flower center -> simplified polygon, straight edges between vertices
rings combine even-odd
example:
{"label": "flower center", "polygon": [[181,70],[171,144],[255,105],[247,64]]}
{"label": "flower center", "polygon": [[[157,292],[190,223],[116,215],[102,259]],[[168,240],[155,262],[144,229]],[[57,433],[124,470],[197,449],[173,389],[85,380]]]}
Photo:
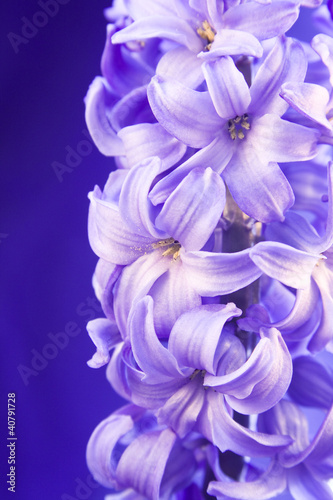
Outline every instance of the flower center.
{"label": "flower center", "polygon": [[167,247],[162,254],[162,256],[172,256],[173,260],[175,260],[179,257],[180,253],[181,244],[176,240],[174,238],[170,237],[171,238],[164,239],[152,244],[152,247],[155,249],[160,248]]}
{"label": "flower center", "polygon": [[210,50],[212,43],[214,40],[216,32],[210,25],[206,19],[202,24],[202,26],[197,29],[197,32],[200,37],[208,42],[205,48],[208,52]]}
{"label": "flower center", "polygon": [[241,139],[241,140],[245,138],[245,135],[243,129],[245,130],[249,130],[250,128],[250,124],[248,121],[248,115],[246,114],[241,115],[243,116],[237,116],[233,119],[228,120],[228,129],[231,139],[234,140],[237,138]]}

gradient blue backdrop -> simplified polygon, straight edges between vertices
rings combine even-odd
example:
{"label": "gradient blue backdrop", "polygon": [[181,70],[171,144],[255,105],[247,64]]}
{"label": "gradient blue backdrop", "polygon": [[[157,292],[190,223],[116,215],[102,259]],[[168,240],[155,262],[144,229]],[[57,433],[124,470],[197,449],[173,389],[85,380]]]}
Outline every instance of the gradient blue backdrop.
{"label": "gradient blue backdrop", "polygon": [[[71,172],[65,172],[61,183],[52,168],[53,161],[65,164],[67,152],[76,149],[85,136],[84,108],[83,99],[94,76],[100,73],[99,63],[104,44],[106,23],[103,17],[103,9],[109,6],[110,2],[99,0],[92,1],[66,0],[53,17],[35,14],[43,10],[38,1],[11,1],[2,6],[1,53],[1,212],[0,216],[1,302],[1,334],[0,363],[1,387],[0,410],[0,499],[14,498],[18,500],[61,500],[81,498],[103,499],[107,489],[82,486],[89,473],[85,461],[86,443],[94,427],[120,404],[105,378],[105,369],[93,370],[87,367],[86,361],[95,352],[85,330],[86,321],[99,315],[96,305],[90,306],[88,301],[94,297],[91,278],[97,259],[89,248],[86,226],[88,203],[87,194],[95,184],[103,185],[113,165],[113,160],[102,157],[95,147],[90,151]],[[7,440],[7,395],[16,392],[16,494],[8,492],[6,482],[9,470]],[[75,331],[81,330],[63,349],[45,348],[50,358],[47,365],[40,360],[39,370],[25,377],[25,383],[18,370],[19,365],[32,369],[33,352],[41,353],[47,344],[53,343],[48,335],[71,329],[71,322],[76,324]],[[43,24],[26,44],[10,33],[20,36],[26,22],[23,18]]]}

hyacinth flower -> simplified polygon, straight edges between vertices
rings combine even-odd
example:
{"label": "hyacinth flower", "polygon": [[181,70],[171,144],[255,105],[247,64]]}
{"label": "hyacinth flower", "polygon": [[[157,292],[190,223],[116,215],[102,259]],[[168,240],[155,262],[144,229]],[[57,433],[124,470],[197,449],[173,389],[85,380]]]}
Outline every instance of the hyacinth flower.
{"label": "hyacinth flower", "polygon": [[332,347],[333,318],[332,285],[333,287],[332,274],[333,216],[332,205],[332,182],[333,164],[330,162],[328,169],[328,181],[329,189],[328,214],[325,234],[321,237],[308,222],[301,215],[292,212],[288,213],[285,222],[271,224],[267,229],[267,237],[272,240],[259,243],[250,252],[251,257],[261,270],[269,276],[281,282],[298,290],[294,307],[287,318],[281,321],[281,325],[298,328],[310,318],[317,304],[319,290],[322,303],[322,312],[319,323],[308,343],[308,349],[313,352]]}
{"label": "hyacinth flower", "polygon": [[194,167],[204,164],[221,174],[237,204],[244,213],[262,222],[270,222],[274,220],[283,220],[285,211],[293,205],[294,198],[291,188],[277,162],[303,161],[313,158],[317,153],[317,144],[320,134],[318,130],[290,122],[280,118],[289,107],[279,95],[281,85],[287,81],[303,81],[307,65],[305,56],[301,47],[297,42],[280,36],[260,67],[250,88],[241,72],[237,69],[231,57],[224,57],[214,62],[204,63],[203,70],[206,75],[208,91],[199,92],[188,88],[176,81],[164,81],[159,77],[154,77],[148,87],[148,96],[151,107],[160,124],[171,134],[189,146],[201,149],[188,160],[159,182],[150,197],[154,203],[162,202],[165,196],[173,190],[183,177]]}
{"label": "hyacinth flower", "polygon": [[140,47],[140,57],[138,57],[137,48],[133,48],[128,45],[122,46],[112,45],[110,40],[111,36],[127,23],[123,20],[107,26],[107,33],[105,45],[101,60],[101,67],[102,75],[95,78],[91,84],[85,98],[85,116],[88,129],[97,147],[104,155],[122,157],[118,161],[122,167],[128,168],[150,156],[157,155],[166,162],[165,169],[174,164],[185,154],[186,147],[166,132],[157,122],[149,107],[146,93],[147,85],[155,72],[156,61],[159,57],[159,50],[157,42],[151,42],[150,46]]}
{"label": "hyacinth flower", "polygon": [[231,450],[241,455],[270,456],[289,442],[288,435],[278,439],[273,435],[265,435],[243,427],[232,419],[232,410],[245,414],[260,413],[275,405],[285,394],[291,378],[291,358],[279,332],[275,329],[262,329],[260,333],[261,339],[247,361],[244,347],[238,338],[224,326],[233,318],[242,314],[233,304],[200,306],[181,315],[173,325],[166,348],[156,335],[153,318],[153,299],[148,296],[143,299],[133,308],[128,326],[128,339],[119,343],[120,335],[115,332],[114,323],[101,319],[91,321],[88,325],[88,331],[98,350],[90,362],[90,366],[98,368],[109,361],[111,348],[117,347],[108,368],[107,376],[114,389],[121,395],[141,407],[154,410],[159,423],[169,426],[182,439],[193,431],[200,432],[222,451]]}
{"label": "hyacinth flower", "polygon": [[186,443],[178,438],[174,432],[165,426],[158,425],[153,414],[133,405],[128,405],[116,411],[98,425],[91,436],[87,448],[87,464],[97,481],[106,487],[123,491],[119,494],[111,495],[106,498],[129,500],[151,500],[177,498],[172,496],[175,492],[186,490],[190,484],[196,480],[195,475],[202,466],[195,456],[196,447],[200,448],[204,440],[189,437]]}
{"label": "hyacinth flower", "polygon": [[[97,188],[89,195],[91,201],[88,228],[90,243],[96,254],[105,261],[115,265],[126,266],[121,272],[111,292],[114,296],[114,311],[120,330],[125,337],[128,317],[132,305],[148,293],[153,295],[157,304],[156,319],[162,326],[171,325],[181,312],[201,304],[201,297],[213,297],[233,292],[250,284],[260,276],[261,272],[249,257],[249,249],[231,254],[206,251],[202,250],[211,237],[222,213],[225,201],[225,191],[223,182],[217,173],[208,168],[200,168],[192,170],[179,186],[168,198],[163,205],[156,207],[150,201],[148,195],[153,181],[163,167],[159,158],[153,158],[139,164],[129,171],[119,171],[111,174],[103,193]],[[100,281],[107,282],[109,277],[100,277]],[[111,274],[115,271],[111,265]]]}
{"label": "hyacinth flower", "polygon": [[284,33],[292,26],[298,17],[299,7],[298,3],[277,0],[270,3],[259,3],[255,2],[235,3],[211,1],[182,1],[172,0],[168,2],[152,0],[130,0],[125,3],[130,17],[135,21],[112,36],[112,43],[121,44],[135,40],[141,40],[145,41],[156,37],[174,42],[174,46],[161,58],[156,69],[156,74],[166,79],[176,79],[195,89],[204,79],[206,75],[201,71],[201,66],[204,61],[218,59],[223,56],[244,56],[261,57],[263,52],[260,41],[272,38]]}

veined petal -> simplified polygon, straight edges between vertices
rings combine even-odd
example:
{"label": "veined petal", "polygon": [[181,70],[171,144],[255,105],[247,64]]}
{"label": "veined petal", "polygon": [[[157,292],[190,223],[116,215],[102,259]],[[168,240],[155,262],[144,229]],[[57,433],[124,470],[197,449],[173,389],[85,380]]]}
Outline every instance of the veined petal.
{"label": "veined petal", "polygon": [[132,264],[124,269],[116,284],[114,291],[114,311],[118,327],[124,339],[127,335],[127,320],[131,307],[147,294],[148,294],[150,289],[159,277],[163,275],[169,268],[171,261],[169,258],[163,256],[161,251],[157,249],[151,253],[143,255]]}
{"label": "veined petal", "polygon": [[222,355],[220,343],[222,330],[226,322],[242,313],[232,302],[226,305],[214,304],[200,306],[180,316],[176,322],[170,334],[168,348],[173,355],[177,360],[180,366],[191,367],[194,369],[205,370],[211,374],[216,373],[217,365]]}
{"label": "veined petal", "polygon": [[86,108],[85,113],[85,119],[90,134],[94,142],[102,154],[109,156],[116,156],[124,154],[124,148],[122,142],[116,133],[109,120],[110,110],[117,101],[117,97],[112,94],[107,85],[106,80],[100,77],[96,77],[90,86],[87,94],[85,98],[85,104]]}
{"label": "veined petal", "polygon": [[134,88],[140,87],[148,82],[153,74],[153,70],[139,62],[139,60],[131,56],[129,51],[118,45],[111,44],[111,37],[118,30],[115,24],[109,24],[107,27],[107,33],[105,45],[101,60],[101,67],[102,73],[114,91],[120,96],[124,96]]}
{"label": "veined petal", "polygon": [[192,430],[196,422],[203,405],[205,397],[205,392],[202,383],[202,379],[199,374],[191,380],[171,396],[166,402],[164,406],[157,411],[158,422],[169,426],[182,438]]}
{"label": "veined petal", "polygon": [[172,260],[168,269],[155,283],[148,293],[154,298],[154,322],[156,332],[159,338],[164,337],[168,337],[173,326],[178,317],[183,313],[195,307],[199,306],[202,302],[201,297],[193,288],[188,281],[187,274],[180,259]]}
{"label": "veined petal", "polygon": [[165,202],[161,211],[156,219],[156,226],[161,229],[181,243],[185,250],[200,250],[205,244],[213,232],[221,216],[225,203],[225,186],[220,176],[210,168],[206,168],[201,167],[191,171],[172,193]]}
{"label": "veined petal", "polygon": [[[129,414],[118,413],[110,415],[107,419],[103,420],[96,428],[90,438],[87,447],[87,464],[95,480],[107,488],[114,488],[118,486],[116,475],[115,466],[111,461],[111,454],[119,439],[133,428],[134,422]],[[124,408],[134,408],[134,405]]]}
{"label": "veined petal", "polygon": [[161,58],[156,68],[156,74],[164,80],[176,80],[178,81],[187,87],[195,89],[203,82],[204,76],[201,67],[202,62],[194,52],[185,47],[180,46],[165,53]]}
{"label": "veined petal", "polygon": [[151,38],[165,38],[176,42],[181,45],[183,45],[194,52],[199,52],[202,48],[202,43],[195,30],[185,20],[175,16],[153,16],[155,15],[139,19],[120,31],[119,31],[112,36],[112,43],[124,43],[135,40],[143,40]]}
{"label": "veined petal", "polygon": [[169,429],[153,431],[140,435],[126,448],[119,461],[116,472],[119,483],[127,487],[131,487],[150,500],[159,500],[159,492],[167,461],[177,438],[173,431]]}
{"label": "veined petal", "polygon": [[205,404],[199,416],[197,427],[200,432],[223,452],[229,450],[244,456],[258,457],[271,456],[290,444],[291,440],[290,436],[272,435],[253,431],[242,426],[234,421],[230,415],[226,407],[223,396],[216,392],[208,390]]}
{"label": "veined petal", "polygon": [[330,132],[332,132],[332,126],[326,117],[326,111],[330,96],[326,88],[316,84],[308,83],[289,83],[289,82],[282,85],[280,94],[283,99],[291,106],[303,115],[326,128]]}
{"label": "veined petal", "polygon": [[87,362],[88,366],[94,368],[98,368],[108,363],[110,359],[109,351],[116,345],[122,341],[118,328],[115,322],[112,322],[105,318],[98,318],[88,322],[87,327],[86,326],[89,335],[97,349],[96,353],[93,355],[92,359]]}
{"label": "veined petal", "polygon": [[312,254],[297,250],[292,247],[282,243],[265,241],[267,242],[260,242],[250,249],[250,256],[256,265],[268,276],[296,289],[303,289],[309,286],[312,273],[317,263],[322,257],[317,254]]}
{"label": "veined petal", "polygon": [[313,273],[313,277],[319,289],[322,300],[322,314],[319,326],[308,345],[308,349],[313,353],[321,351],[332,340],[333,334],[333,299],[332,295],[333,281],[333,272],[325,262],[320,262],[318,267],[316,267]]}
{"label": "veined petal", "polygon": [[223,119],[228,119],[243,115],[246,111],[251,101],[250,91],[243,75],[236,67],[231,57],[222,57],[216,61],[205,62],[202,67],[206,80],[209,92],[218,115]]}
{"label": "veined petal", "polygon": [[157,156],[152,158],[148,158],[137,165],[130,170],[123,184],[119,200],[119,210],[126,225],[131,228],[134,234],[140,234],[145,238],[163,239],[168,236],[164,231],[160,231],[155,227],[154,220],[154,207],[148,197],[149,190],[154,179],[163,169],[161,161]]}
{"label": "veined petal", "polygon": [[279,331],[274,328],[267,329],[263,328],[261,331],[262,337],[250,357],[245,364],[236,371],[220,377],[215,377],[209,374],[205,375],[205,385],[215,387],[218,392],[223,392],[226,396],[226,400],[233,409],[243,414],[255,414],[266,411],[277,403],[283,396],[287,390],[291,379],[292,371],[292,361],[288,350]]}
{"label": "veined petal", "polygon": [[255,36],[248,32],[239,30],[227,29],[222,28],[216,35],[209,51],[203,51],[198,54],[198,58],[207,61],[216,59],[217,57],[239,55],[246,55],[259,58],[262,57],[263,51],[261,44]]}
{"label": "veined petal", "polygon": [[147,92],[150,105],[154,114],[161,125],[171,134],[187,145],[196,148],[201,148],[207,146],[214,139],[220,128],[223,122],[216,112],[208,92],[198,92],[184,86],[176,81],[162,81],[160,77],[155,76],[149,85]]}
{"label": "veined petal", "polygon": [[293,497],[297,499],[308,500],[329,500],[333,500],[333,493],[328,484],[321,481],[317,481],[303,464],[299,464],[298,466],[291,469],[288,473],[288,484],[289,490]]}
{"label": "veined petal", "polygon": [[139,366],[144,373],[143,382],[148,383],[157,383],[164,380],[168,380],[173,377],[182,378],[183,375],[178,366],[176,359],[170,350],[164,347],[156,335],[153,317],[153,300],[149,295],[138,302],[130,314],[128,327],[131,344],[134,357]]}
{"label": "veined petal", "polygon": [[266,500],[283,492],[286,488],[287,484],[286,477],[286,473],[282,466],[277,461],[272,460],[268,468],[257,480],[241,482],[231,481],[210,481],[207,491],[209,495],[215,496],[219,499],[226,499],[228,498],[244,500]]}
{"label": "veined petal", "polygon": [[279,94],[281,85],[287,82],[303,82],[306,73],[307,65],[306,57],[303,49],[300,43],[291,38],[279,37],[271,50],[260,67],[250,88],[251,98],[251,102],[248,112],[257,116],[261,116],[268,113],[273,113],[281,116],[288,108],[287,103],[282,100]]}
{"label": "veined petal", "polygon": [[272,38],[287,31],[291,27],[298,17],[299,8],[296,3],[285,1],[276,1],[269,4],[262,4],[254,2],[239,4],[227,10],[223,17],[225,28],[237,29],[251,33],[260,40]]}
{"label": "veined petal", "polygon": [[163,172],[180,160],[186,151],[186,146],[180,142],[163,129],[160,124],[156,123],[152,124],[148,123],[144,123],[122,128],[118,133],[123,143],[128,163],[130,168],[150,157],[158,156],[161,160],[163,164]]}
{"label": "veined petal", "polygon": [[261,276],[262,272],[251,260],[248,249],[240,252],[219,254],[215,253],[200,251],[202,252],[186,252],[182,253],[182,261],[185,269],[188,274],[189,281],[197,292],[203,296],[215,296],[221,294],[223,295],[231,293],[248,285]]}
{"label": "veined petal", "polygon": [[[312,40],[311,44],[312,48],[316,51],[328,69],[330,74],[330,82],[333,87],[333,41],[331,36],[322,33],[315,36]],[[331,23],[331,18],[330,21]]]}
{"label": "veined petal", "polygon": [[225,167],[231,159],[235,147],[235,143],[230,141],[230,137],[228,133],[225,134],[221,133],[207,146],[199,150],[186,161],[157,183],[150,192],[149,196],[154,205],[164,202],[172,193],[187,175],[195,168],[205,165],[209,166],[211,169],[220,173]]}
{"label": "veined petal", "polygon": [[266,114],[255,120],[253,120],[251,128],[251,138],[253,137],[255,148],[262,162],[268,161],[280,162],[299,161],[303,161],[311,159],[315,157],[317,153],[317,145],[320,133],[317,129],[308,128],[301,125],[284,120],[273,114]]}
{"label": "veined petal", "polygon": [[271,222],[284,219],[284,213],[294,204],[294,197],[293,192],[285,176],[276,162],[265,162],[260,152],[250,143],[239,146],[230,162],[222,172],[222,176],[226,183],[233,197],[241,209],[248,215],[253,218],[262,222]]}
{"label": "veined petal", "polygon": [[102,194],[99,188],[95,187],[95,191],[89,194],[90,204],[88,222],[88,233],[90,245],[95,253],[101,258],[114,264],[126,265],[132,262],[144,253],[147,249],[151,249],[151,244],[154,238],[134,233],[126,224],[120,214],[116,204],[107,202],[102,199]]}

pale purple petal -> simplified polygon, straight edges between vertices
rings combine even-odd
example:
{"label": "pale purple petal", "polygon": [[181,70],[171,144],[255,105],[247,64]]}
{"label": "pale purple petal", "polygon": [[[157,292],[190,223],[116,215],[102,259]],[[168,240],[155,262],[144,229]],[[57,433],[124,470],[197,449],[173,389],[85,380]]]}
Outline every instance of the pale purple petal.
{"label": "pale purple petal", "polygon": [[92,282],[96,296],[101,303],[103,311],[107,318],[114,321],[113,304],[113,298],[112,291],[114,284],[118,278],[123,268],[122,266],[116,265],[102,259],[99,259],[97,263],[93,277]]}
{"label": "pale purple petal", "polygon": [[249,144],[245,144],[244,147],[240,146],[227,166],[223,171],[222,175],[235,201],[244,212],[251,217],[262,222],[270,222],[284,219],[284,213],[293,205],[294,197],[291,187],[277,163],[273,162],[265,162],[262,154]]}
{"label": "pale purple petal", "polygon": [[333,334],[333,297],[332,293],[333,283],[333,270],[324,262],[320,262],[319,266],[314,269],[313,277],[320,291],[322,302],[322,314],[319,326],[308,345],[310,352],[315,353],[325,348],[326,345],[332,340]]}
{"label": "pale purple petal", "polygon": [[291,379],[292,371],[292,361],[288,350],[279,331],[274,328],[260,330],[262,337],[249,358],[245,364],[236,371],[220,377],[215,377],[209,374],[205,375],[205,385],[216,388],[217,391],[225,394],[227,403],[235,410],[243,414],[255,414],[266,411],[277,403],[284,395],[288,388]]}
{"label": "pale purple petal", "polygon": [[[181,366],[193,367],[193,369],[206,370],[211,374],[216,374],[217,365],[222,355],[223,336],[221,340],[221,332],[226,322],[236,316],[240,316],[242,312],[232,302],[226,305],[218,304],[206,305],[195,308],[179,317],[172,330],[169,339],[168,348]],[[211,378],[216,378],[212,375]]]}
{"label": "pale purple petal", "polygon": [[201,165],[208,165],[211,169],[220,173],[225,167],[231,159],[235,147],[235,143],[230,141],[230,137],[228,133],[221,133],[207,146],[201,149],[193,155],[186,161],[165,177],[161,179],[151,191],[149,195],[150,198],[154,204],[163,203],[171,194],[185,177],[188,174],[195,168],[203,166]]}
{"label": "pale purple petal", "polygon": [[330,132],[332,132],[332,126],[326,117],[326,111],[330,96],[327,90],[320,85],[308,83],[289,83],[289,82],[282,85],[280,94],[287,103],[303,115],[320,125],[324,127]]}
{"label": "pale purple petal", "polygon": [[317,481],[303,464],[301,464],[293,468],[288,472],[288,484],[289,490],[295,500],[333,500],[333,492],[327,483],[321,481]]}
{"label": "pale purple petal", "polygon": [[287,485],[285,469],[279,465],[277,461],[272,460],[267,470],[256,480],[243,482],[230,481],[212,481],[210,482],[207,490],[208,494],[215,496],[220,499],[228,498],[244,500],[266,500],[276,496],[284,491]]}
{"label": "pale purple petal", "polygon": [[124,43],[135,40],[143,40],[151,38],[165,38],[176,42],[181,45],[185,46],[189,49],[195,52],[199,52],[202,48],[202,41],[195,31],[187,21],[178,17],[165,15],[165,16],[152,15],[150,17],[139,19],[122,30],[114,34],[112,38],[112,43]]}
{"label": "pale purple petal", "polygon": [[[333,87],[333,41],[332,37],[326,34],[321,33],[317,35],[312,39],[311,46],[315,50],[329,70],[330,76],[330,82]],[[330,24],[331,24],[331,19],[329,20]]]}
{"label": "pale purple petal", "polygon": [[96,77],[90,86],[87,94],[85,98],[85,119],[90,134],[94,142],[102,154],[109,156],[116,156],[124,154],[124,147],[114,128],[113,128],[109,119],[111,109],[114,105],[117,99],[111,92],[106,81],[100,77]]}
{"label": "pale purple petal", "polygon": [[297,250],[292,247],[282,243],[265,241],[259,243],[250,249],[250,255],[255,264],[266,274],[272,278],[276,279],[288,286],[298,289],[299,288],[303,289],[309,286],[312,272],[316,265],[322,257],[317,254],[312,254]]}
{"label": "pale purple petal", "polygon": [[247,55],[253,57],[262,57],[263,51],[262,47],[257,38],[250,33],[245,31],[222,28],[216,35],[209,51],[203,51],[198,54],[198,58],[206,61],[214,59],[224,56],[243,55]]}
{"label": "pale purple petal", "polygon": [[125,0],[127,10],[130,16],[135,20],[140,19],[146,17],[151,17],[152,15],[163,16],[173,15],[175,13],[174,4],[172,1],[167,3],[163,0]]}
{"label": "pale purple petal", "polygon": [[148,197],[149,191],[154,179],[163,169],[161,161],[158,157],[152,157],[145,160],[138,164],[130,170],[123,184],[119,200],[119,210],[125,224],[132,230],[134,234],[142,235],[144,239],[149,238],[161,239],[166,238],[168,234],[156,228],[154,222],[154,207]]}
{"label": "pale purple petal", "polygon": [[203,296],[211,296],[228,294],[247,286],[261,276],[262,272],[254,263],[251,259],[249,253],[249,249],[244,251],[227,254],[227,253],[220,254],[207,252],[187,252],[182,254],[181,258],[185,269],[188,274],[189,281],[195,290]]}
{"label": "pale purple petal", "polygon": [[160,487],[168,458],[177,438],[173,431],[166,429],[161,431],[154,431],[140,435],[126,448],[119,461],[116,472],[119,483],[127,487],[131,487],[144,496],[152,500],[158,500]]}
{"label": "pale purple petal", "polygon": [[114,264],[126,265],[132,262],[139,257],[147,250],[151,248],[151,244],[154,239],[150,236],[135,234],[122,218],[116,204],[105,201],[99,188],[95,187],[95,191],[89,194],[90,204],[88,222],[88,233],[90,245],[95,253],[100,257]]}
{"label": "pale purple petal", "polygon": [[305,76],[307,67],[307,60],[303,49],[300,43],[291,38],[281,37],[277,39],[273,48],[269,53],[260,67],[250,88],[251,97],[252,99],[248,111],[249,114],[253,113],[254,115],[259,116],[269,113],[274,113],[280,116],[288,109],[288,104],[282,100],[279,94],[281,85],[287,82],[302,82]]}
{"label": "pale purple petal", "polygon": [[163,81],[156,75],[148,86],[147,92],[150,105],[154,114],[161,125],[171,134],[187,145],[196,148],[201,148],[207,146],[214,139],[220,128],[223,122],[216,112],[208,92],[198,92],[184,86],[176,81]]}
{"label": "pale purple petal", "polygon": [[145,383],[156,383],[168,380],[173,377],[178,378],[183,376],[179,368],[176,360],[172,353],[162,345],[155,332],[153,316],[153,300],[149,295],[137,303],[133,309],[129,319],[129,326],[128,326],[132,349],[134,357],[139,366],[144,373],[142,380]]}
{"label": "pale purple petal", "polygon": [[200,250],[205,244],[213,232],[221,216],[225,203],[225,186],[220,176],[210,168],[206,168],[201,167],[191,171],[177,187],[165,202],[163,207],[156,219],[156,226],[170,235],[182,245],[187,250]]}
{"label": "pale purple petal", "polygon": [[105,318],[99,318],[89,321],[86,328],[90,337],[97,349],[96,353],[93,356],[87,363],[91,368],[98,368],[108,363],[110,359],[110,355],[109,351],[116,345],[122,341],[118,328],[115,322],[112,322]]}
{"label": "pale purple petal", "polygon": [[300,161],[311,159],[317,155],[317,145],[320,134],[318,130],[310,128],[294,123],[288,122],[272,114],[266,114],[253,121],[251,128],[251,138],[253,136],[256,150],[259,155],[262,162],[269,161],[279,162]]}
{"label": "pale purple petal", "polygon": [[202,61],[198,58],[196,54],[185,47],[181,46],[167,52],[167,53],[162,56],[156,68],[156,74],[164,80],[176,80],[178,81],[187,87],[195,89],[203,82],[204,76],[201,67]]}
{"label": "pale purple petal", "polygon": [[222,451],[230,450],[238,454],[256,457],[271,456],[288,445],[291,441],[290,436],[272,435],[253,431],[240,425],[233,420],[227,409],[222,395],[213,391],[207,391],[206,403],[200,414],[197,426],[201,433]]}
{"label": "pale purple petal", "polygon": [[154,322],[156,331],[159,337],[168,337],[173,326],[178,317],[183,313],[195,307],[199,306],[202,302],[201,297],[190,284],[185,270],[180,259],[175,260],[177,261],[172,260],[168,270],[157,280],[148,293],[154,298]]}
{"label": "pale purple petal", "polygon": [[203,405],[205,396],[205,392],[202,383],[202,378],[200,373],[172,395],[172,396],[165,404],[164,406],[157,411],[157,416],[159,423],[168,425],[170,427],[182,438],[192,430],[196,422]]}
{"label": "pale purple petal", "polygon": [[152,124],[148,123],[139,124],[123,128],[117,133],[124,145],[126,157],[130,168],[149,157],[158,156],[161,160],[163,164],[163,170],[166,170],[180,160],[186,151],[186,146],[173,137],[157,123]]}
{"label": "pale purple petal", "polygon": [[291,27],[298,17],[298,5],[294,3],[286,1],[276,1],[269,4],[262,4],[255,2],[244,3],[231,8],[223,15],[224,25],[226,28],[237,29],[251,33],[260,40],[271,38],[285,32]]}
{"label": "pale purple petal", "polygon": [[94,431],[89,440],[87,447],[87,464],[95,480],[107,488],[114,488],[118,486],[116,478],[115,464],[111,462],[111,454],[119,439],[132,429],[134,424],[131,415],[118,413],[113,414],[99,424]]}
{"label": "pale purple petal", "polygon": [[206,80],[208,89],[215,108],[220,118],[228,120],[237,116],[241,116],[246,112],[251,100],[250,91],[243,75],[236,67],[232,57],[221,57],[220,59],[210,62],[205,62],[202,67]]}
{"label": "pale purple petal", "polygon": [[114,311],[118,327],[124,339],[127,334],[127,321],[130,310],[132,306],[147,294],[157,279],[167,271],[172,260],[163,256],[161,251],[156,250],[151,253],[146,254],[137,259],[132,265],[125,267],[115,287]]}

